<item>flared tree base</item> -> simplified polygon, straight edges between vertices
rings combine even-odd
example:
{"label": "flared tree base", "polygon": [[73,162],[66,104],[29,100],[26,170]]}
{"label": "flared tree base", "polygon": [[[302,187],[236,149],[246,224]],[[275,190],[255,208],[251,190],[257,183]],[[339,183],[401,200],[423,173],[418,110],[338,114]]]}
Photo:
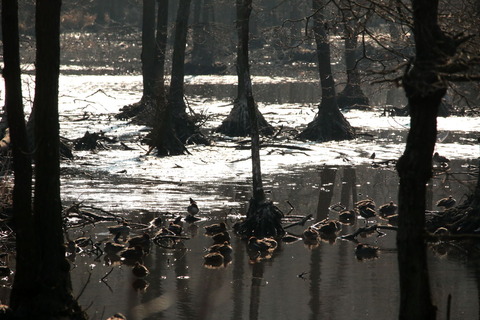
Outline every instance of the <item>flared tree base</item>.
{"label": "flared tree base", "polygon": [[116,119],[123,120],[128,120],[135,124],[145,125],[150,126],[154,125],[153,121],[155,113],[156,104],[153,99],[142,98],[140,101],[130,105],[127,105],[121,108],[119,113],[115,117]]}
{"label": "flared tree base", "polygon": [[281,224],[281,220],[284,214],[270,201],[266,201],[259,204],[252,198],[250,201],[246,220],[237,225],[236,230],[239,234],[248,238],[249,237],[254,236],[258,238],[271,237],[278,237],[283,236],[285,232]]}
{"label": "flared tree base", "polygon": [[[248,136],[250,135],[251,131],[250,121],[246,102],[236,101],[230,113],[227,117],[222,123],[215,131],[231,137]],[[258,126],[260,134],[265,135],[269,135],[273,134],[274,130],[272,126],[268,123],[258,109],[256,109],[257,114]]]}
{"label": "flared tree base", "polygon": [[325,108],[320,107],[319,112],[314,120],[308,124],[308,125],[297,137],[298,139],[305,140],[319,141],[320,142],[333,141],[350,140],[355,138],[355,132],[353,128],[338,109],[330,111],[325,111]]}
{"label": "flared tree base", "polygon": [[369,105],[369,100],[364,94],[359,85],[347,85],[342,92],[338,94],[337,101],[339,109],[356,108],[361,108]]}

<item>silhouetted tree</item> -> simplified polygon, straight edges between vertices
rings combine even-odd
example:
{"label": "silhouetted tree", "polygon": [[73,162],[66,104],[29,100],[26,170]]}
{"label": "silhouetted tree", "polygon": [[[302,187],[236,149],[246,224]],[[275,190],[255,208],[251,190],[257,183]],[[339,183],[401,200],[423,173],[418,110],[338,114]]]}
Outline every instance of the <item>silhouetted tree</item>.
{"label": "silhouetted tree", "polygon": [[[154,66],[156,44],[155,40],[155,13],[156,15],[155,4],[156,0],[143,0],[142,36],[142,51],[141,55],[143,84],[143,94],[142,99],[143,103],[151,103],[154,101],[155,93],[155,64]],[[151,101],[144,101],[149,100]]]}
{"label": "silhouetted tree", "polygon": [[299,139],[303,139],[319,141],[344,140],[353,139],[355,136],[354,130],[350,125],[338,108],[335,86],[335,83],[331,69],[330,50],[324,15],[324,10],[325,4],[320,0],[312,0],[313,16],[313,29],[316,45],[318,60],[318,67],[320,78],[322,94],[321,102],[319,106],[319,110],[315,118],[298,136]]}
{"label": "silhouetted tree", "polygon": [[30,294],[31,288],[35,275],[31,268],[36,263],[34,246],[31,245],[35,242],[33,228],[32,203],[32,173],[31,160],[28,145],[22,99],[21,77],[19,47],[18,12],[18,4],[16,0],[2,2],[2,33],[4,65],[3,74],[5,81],[5,105],[12,144],[14,178],[13,203],[14,221],[16,236],[16,242],[17,260],[15,276],[10,299],[12,308],[16,311],[22,304],[22,299]]}
{"label": "silhouetted tree", "polygon": [[[71,319],[85,319],[86,317],[73,297],[69,270],[70,266],[65,257],[63,230],[62,208],[60,198],[59,137],[58,104],[58,85],[60,54],[60,0],[36,0],[36,84],[33,108],[37,111],[34,128],[36,138],[35,161],[35,196],[33,206],[33,216],[29,213],[28,190],[22,191],[28,198],[20,200],[27,202],[20,213],[27,220],[20,223],[20,231],[16,236],[20,246],[17,257],[17,269],[21,272],[16,274],[11,299],[11,303],[15,318],[22,319],[42,318],[47,319],[54,319],[63,317]],[[15,124],[18,125],[21,114],[17,114]],[[18,147],[25,147],[22,143],[23,138],[20,138]],[[28,167],[28,158],[22,165]],[[20,124],[17,134],[22,130]],[[22,257],[28,253],[30,257]],[[18,100],[18,87],[16,95]],[[27,134],[21,132],[20,136]]]}
{"label": "silhouetted tree", "polygon": [[260,141],[259,137],[260,133],[258,115],[258,110],[256,107],[253,95],[251,79],[249,71],[248,54],[248,46],[249,30],[248,23],[252,8],[252,0],[236,0],[237,18],[237,25],[239,37],[239,46],[241,46],[241,54],[244,59],[242,66],[243,77],[239,77],[243,82],[243,90],[245,90],[245,100],[250,127],[252,163],[252,179],[253,195],[250,201],[246,220],[240,224],[237,230],[238,232],[247,236],[255,235],[260,238],[268,236],[276,236],[283,235],[284,231],[281,223],[282,213],[271,201],[267,201],[263,187],[261,171],[260,151]]}
{"label": "silhouetted tree", "polygon": [[172,122],[175,133],[179,141],[183,143],[209,143],[199,131],[199,129],[195,123],[194,119],[187,114],[186,109],[186,104],[184,100],[184,78],[185,52],[187,40],[188,28],[188,24],[191,0],[180,0],[178,5],[177,16],[175,26],[175,35],[172,62],[172,68],[170,86],[167,98],[167,102],[170,115],[170,119]]}
{"label": "silhouetted tree", "polygon": [[[339,108],[346,108],[358,105],[368,105],[369,101],[363,92],[361,86],[361,81],[359,69],[357,62],[358,36],[359,32],[366,23],[367,18],[371,15],[369,11],[365,12],[353,4],[349,1],[340,1],[345,49],[345,62],[347,77],[346,87],[338,95],[338,104]],[[351,10],[356,10],[355,14]]]}
{"label": "silhouetted tree", "polygon": [[[151,116],[155,113],[156,105],[156,80],[158,64],[155,63],[157,49],[159,44],[156,41],[155,31],[156,25],[156,12],[155,7],[156,0],[143,0],[142,19],[142,49],[141,53],[142,71],[143,90],[141,100],[131,105],[124,106],[116,117],[120,119],[127,119],[132,118],[137,122],[151,126],[154,126],[154,117]],[[164,10],[168,11],[168,5]]]}
{"label": "silhouetted tree", "polygon": [[[247,75],[250,77],[249,57],[249,46],[250,28],[249,26],[250,20],[251,4],[242,4],[241,1],[237,1],[237,15],[236,26],[238,39],[237,50],[237,74],[238,78],[237,97],[234,102],[234,106],[228,116],[215,131],[230,136],[244,136],[249,135],[252,129],[250,118],[248,112],[248,94],[247,82],[251,83],[251,79],[246,79]],[[268,135],[273,133],[273,127],[267,123],[255,104],[254,108],[256,113],[257,123],[260,133]]]}
{"label": "silhouetted tree", "polygon": [[436,319],[436,307],[432,304],[426,254],[425,236],[426,185],[432,174],[432,157],[437,135],[436,119],[441,101],[447,90],[447,77],[445,71],[455,70],[455,57],[458,47],[465,39],[461,37],[452,38],[442,31],[438,23],[438,0],[412,0],[413,25],[416,53],[402,80],[410,108],[411,124],[407,139],[405,150],[397,164],[397,168],[400,179],[399,192],[399,217],[397,239],[401,295],[400,296],[400,319]]}

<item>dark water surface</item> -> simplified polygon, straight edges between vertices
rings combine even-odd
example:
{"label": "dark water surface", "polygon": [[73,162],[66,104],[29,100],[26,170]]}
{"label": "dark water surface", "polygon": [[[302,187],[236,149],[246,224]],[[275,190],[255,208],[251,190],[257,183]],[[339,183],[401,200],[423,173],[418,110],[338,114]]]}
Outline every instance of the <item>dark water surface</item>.
{"label": "dark water surface", "polygon": [[[143,262],[152,272],[145,279],[148,285],[144,290],[134,290],[136,278],[132,275],[130,266],[114,266],[105,284],[99,280],[112,269],[101,260],[95,261],[89,256],[77,256],[72,274],[77,292],[91,278],[80,300],[83,306],[91,305],[89,312],[92,319],[100,319],[115,312],[122,312],[130,319],[395,319],[398,311],[399,289],[394,231],[387,230],[384,235],[374,234],[357,239],[362,242],[379,246],[381,251],[377,259],[359,261],[354,254],[355,243],[338,239],[332,242],[322,241],[318,246],[309,248],[301,241],[290,244],[282,243],[271,259],[256,263],[251,263],[245,249],[245,242],[236,236],[232,238],[233,253],[231,263],[219,269],[209,269],[203,266],[204,250],[214,242],[204,234],[203,226],[221,220],[224,210],[214,210],[203,217],[210,220],[190,224],[184,223],[185,234],[192,238],[179,243],[174,250],[154,246]],[[354,167],[309,167],[286,174],[266,177],[266,188],[271,199],[285,212],[289,211],[286,199],[296,208],[291,214],[300,215],[312,214],[316,218],[305,225],[328,217],[336,218],[336,213],[327,208],[332,204],[341,202],[351,208],[352,202],[370,196],[379,205],[391,200],[396,201],[397,175],[392,168],[372,168],[368,165]],[[479,314],[477,280],[475,262],[461,258],[453,244],[440,254],[429,249],[431,282],[434,302],[439,308],[439,319],[446,319],[446,306],[448,295],[452,296],[452,319],[477,319]],[[473,179],[463,174],[454,174],[447,176],[443,174],[433,180],[429,189],[430,207],[436,210],[434,201],[449,194],[460,200],[474,183]],[[248,185],[224,185],[217,186],[217,191],[234,202],[242,199],[238,212],[243,212],[250,193]],[[341,234],[347,234],[366,224],[359,218],[354,226],[344,225]],[[457,172],[469,161],[455,161],[450,172]],[[96,229],[98,241],[108,236],[100,224]],[[298,226],[287,230],[293,234],[300,235],[305,227]],[[129,217],[149,221],[153,214],[144,213],[142,217]],[[231,227],[235,219],[231,216],[227,221]],[[202,205],[200,193],[198,203]]]}

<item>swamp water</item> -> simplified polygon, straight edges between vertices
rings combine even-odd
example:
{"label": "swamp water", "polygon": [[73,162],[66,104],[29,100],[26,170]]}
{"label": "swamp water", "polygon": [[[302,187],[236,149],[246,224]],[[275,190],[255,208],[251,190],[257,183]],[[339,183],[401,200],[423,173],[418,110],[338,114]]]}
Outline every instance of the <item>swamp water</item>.
{"label": "swamp water", "polygon": [[[342,240],[324,241],[313,247],[305,245],[302,240],[289,244],[281,243],[271,258],[255,264],[249,261],[244,242],[232,233],[232,262],[220,269],[204,268],[203,257],[213,240],[204,234],[204,226],[226,219],[230,228],[246,211],[251,192],[251,170],[250,151],[236,149],[238,139],[217,139],[213,146],[189,146],[190,155],[162,158],[146,154],[146,147],[138,142],[147,129],[116,120],[114,116],[122,106],[139,101],[141,92],[141,76],[62,76],[60,82],[61,135],[70,139],[80,138],[86,131],[95,132],[101,131],[119,141],[95,152],[77,151],[74,160],[62,162],[62,197],[65,206],[77,202],[103,209],[139,223],[146,223],[158,215],[168,222],[180,215],[185,216],[189,197],[199,202],[201,220],[193,224],[183,223],[184,233],[191,239],[182,241],[171,250],[154,245],[143,261],[151,273],[142,280],[135,279],[128,265],[110,265],[102,257],[78,253],[72,263],[72,277],[75,294],[92,319],[103,319],[119,311],[131,319],[393,319],[397,317],[399,290],[394,230],[357,237],[359,241],[380,247],[379,258],[359,261],[354,254],[355,242]],[[294,145],[307,148],[303,150],[274,146],[261,149],[263,178],[268,197],[286,214],[294,205],[291,215],[314,215],[304,227],[298,226],[286,230],[291,234],[300,235],[306,226],[325,218],[337,218],[337,213],[328,207],[339,202],[351,209],[354,201],[370,197],[379,205],[396,199],[398,179],[393,166],[371,166],[376,163],[400,157],[402,153],[409,120],[404,117],[383,117],[380,109],[367,112],[351,111],[344,114],[360,135],[357,140],[321,143],[282,141],[277,145]],[[464,258],[464,252],[453,245],[429,250],[429,265],[434,303],[438,308],[438,319],[446,319],[447,299],[451,295],[451,319],[479,319],[478,261]],[[460,203],[471,190],[477,180],[471,174],[479,156],[476,134],[480,128],[478,118],[439,118],[439,140],[435,150],[451,159],[449,174],[439,172],[429,185],[429,209],[436,210],[434,203],[441,198],[452,194]],[[254,87],[263,89],[255,93],[261,111],[269,122],[277,128],[299,129],[314,118],[318,98],[313,83],[300,84],[290,79],[259,78],[254,78]],[[189,106],[206,116],[205,128],[215,128],[231,110],[230,98],[221,94],[234,91],[234,77],[188,77],[186,87]],[[112,238],[107,229],[113,223],[100,223],[70,232],[71,239],[86,234],[101,242]],[[344,225],[341,234],[347,234],[366,224],[358,218],[354,225]],[[284,90],[272,92],[276,82],[281,83]],[[297,101],[298,92],[311,99]],[[123,150],[121,141],[134,150]],[[375,152],[375,161],[369,158]],[[224,90],[217,89],[220,82]]]}

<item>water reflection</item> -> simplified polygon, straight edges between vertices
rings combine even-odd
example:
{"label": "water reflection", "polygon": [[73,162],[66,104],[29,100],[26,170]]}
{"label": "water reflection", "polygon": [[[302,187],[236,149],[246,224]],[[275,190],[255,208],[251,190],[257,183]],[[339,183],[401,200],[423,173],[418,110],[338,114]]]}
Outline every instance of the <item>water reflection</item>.
{"label": "water reflection", "polygon": [[264,281],[263,277],[264,271],[264,263],[255,263],[252,267],[251,284],[250,299],[249,320],[255,320],[259,319],[260,300],[261,294],[261,289],[264,285]]}
{"label": "water reflection", "polygon": [[[212,237],[203,234],[204,226],[225,220],[225,210],[210,212],[208,218],[191,224],[184,223],[184,234],[190,238],[177,243],[172,250],[154,245],[142,261],[151,271],[144,279],[146,287],[136,290],[132,287],[136,281],[131,272],[131,267],[124,265],[96,265],[92,270],[88,269],[94,257],[77,252],[72,273],[75,289],[80,291],[86,280],[86,272],[91,272],[92,278],[80,300],[83,305],[93,304],[89,311],[92,319],[101,319],[100,315],[122,312],[130,319],[315,319],[391,319],[398,309],[398,278],[394,231],[387,230],[382,238],[375,233],[360,238],[362,242],[380,247],[381,252],[378,259],[358,261],[354,254],[356,243],[337,239],[334,243],[321,241],[313,248],[306,248],[303,242],[281,243],[271,259],[250,264],[245,242],[231,232],[232,216],[227,221],[227,227],[231,233],[232,261],[228,266],[217,269],[206,269],[203,264],[203,257],[212,243]],[[294,226],[289,232],[299,235],[309,225],[326,218],[337,219],[339,213],[328,209],[333,204],[340,203],[350,209],[358,198],[372,197],[378,203],[385,203],[396,198],[398,180],[395,172],[387,168],[374,169],[367,165],[354,167],[312,167],[266,178],[270,196],[286,213],[289,208],[285,203],[287,199],[295,206],[294,215],[313,214],[314,218],[304,226]],[[429,261],[435,304],[442,310],[446,310],[447,296],[452,295],[451,310],[452,318],[472,319],[478,317],[478,279],[475,275],[478,265],[452,258],[455,250],[447,248],[441,257],[430,253]],[[459,199],[474,184],[473,180],[467,181],[467,175],[448,180],[442,175],[432,180],[429,191],[432,202],[448,193]],[[235,187],[231,183],[215,186],[222,198],[247,199],[250,191],[246,186]],[[356,224],[342,226],[341,234],[353,232],[357,228]],[[112,240],[104,233],[92,238],[94,242]],[[451,172],[461,172],[461,162],[453,162]],[[149,221],[158,214],[146,213],[140,221]],[[107,280],[110,288],[99,280],[113,268]],[[166,220],[173,219],[173,215],[166,215]]]}
{"label": "water reflection", "polygon": [[318,204],[317,208],[315,221],[320,221],[326,219],[329,215],[329,209],[333,196],[334,185],[336,176],[337,168],[325,166],[320,172],[320,184],[318,200]]}

